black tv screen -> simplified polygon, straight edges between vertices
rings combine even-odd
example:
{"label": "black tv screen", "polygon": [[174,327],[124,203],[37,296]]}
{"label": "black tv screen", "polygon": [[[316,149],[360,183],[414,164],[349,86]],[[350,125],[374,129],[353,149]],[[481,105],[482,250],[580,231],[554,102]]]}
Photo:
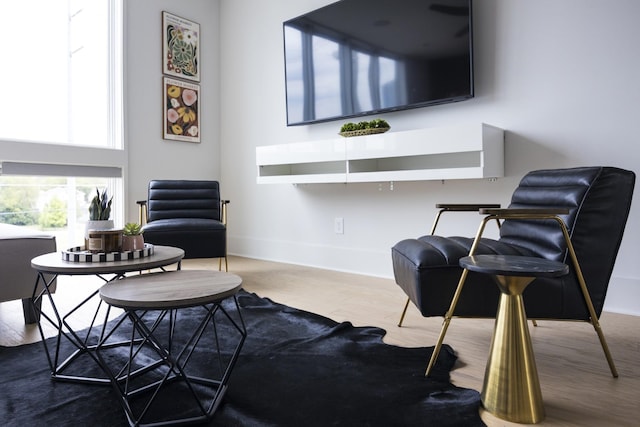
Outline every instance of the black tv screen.
{"label": "black tv screen", "polygon": [[284,39],[287,121],[287,125],[300,125],[458,101],[473,98],[472,21],[471,0],[342,0],[298,17],[284,22]]}

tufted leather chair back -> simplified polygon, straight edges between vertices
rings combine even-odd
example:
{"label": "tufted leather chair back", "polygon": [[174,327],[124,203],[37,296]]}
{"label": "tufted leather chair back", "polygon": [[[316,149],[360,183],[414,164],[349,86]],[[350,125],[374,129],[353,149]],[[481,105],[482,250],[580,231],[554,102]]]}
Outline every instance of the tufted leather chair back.
{"label": "tufted leather chair back", "polygon": [[162,219],[185,218],[195,218],[221,220],[221,209],[219,185],[218,181],[176,180],[154,180],[149,183],[148,200],[148,222]]}
{"label": "tufted leather chair back", "polygon": [[[634,184],[634,176],[632,172],[610,167],[583,167],[581,168],[554,170],[540,170],[529,173],[522,179],[511,200],[510,208],[568,208],[570,213],[562,217],[569,230],[574,245],[584,244],[588,247],[595,247],[592,242],[605,240],[616,242],[607,246],[608,251],[616,250],[620,242],[630,207]],[[564,261],[566,257],[566,249],[562,234],[555,221],[512,221],[505,221],[501,231],[501,241],[524,247],[545,258]],[[598,247],[596,252],[601,253],[602,248]]]}
{"label": "tufted leather chair back", "polygon": [[[573,169],[551,170],[540,170],[531,172],[524,177],[512,197],[510,208],[557,207],[570,209],[569,215],[563,216],[587,283],[602,284],[606,287],[595,292],[596,286],[591,287],[592,297],[597,302],[606,290],[622,238],[630,207],[634,188],[635,176],[633,172],[611,167],[582,167]],[[562,233],[555,221],[519,221],[509,220],[502,225],[500,241],[526,248],[544,258],[567,262],[568,254]]]}

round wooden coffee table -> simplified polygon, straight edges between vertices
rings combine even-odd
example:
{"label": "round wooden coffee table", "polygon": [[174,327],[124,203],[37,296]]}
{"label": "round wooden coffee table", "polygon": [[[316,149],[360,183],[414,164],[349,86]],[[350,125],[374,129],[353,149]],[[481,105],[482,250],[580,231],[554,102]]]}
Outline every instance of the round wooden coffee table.
{"label": "round wooden coffee table", "polygon": [[[106,284],[100,290],[100,298],[108,304],[125,310],[125,317],[106,333],[96,349],[96,354],[108,375],[131,425],[165,425],[183,422],[201,422],[211,418],[224,397],[229,377],[239,355],[247,333],[236,296],[242,285],[242,279],[237,275],[225,272],[204,270],[181,270],[129,277]],[[110,342],[111,336],[121,327],[133,327],[127,358],[119,358]],[[202,368],[202,372],[189,364],[192,354],[205,355],[208,365],[221,367],[212,371]],[[200,346],[201,337],[210,332],[215,336],[214,343]],[[190,310],[184,316],[199,316],[197,322],[180,321],[184,310]],[[233,304],[223,304],[229,298],[233,298]],[[167,410],[171,403],[175,403],[175,410]],[[218,336],[225,330],[226,340]],[[180,404],[175,402],[179,396]],[[187,329],[190,323],[193,329]]]}
{"label": "round wooden coffee table", "polygon": [[[69,368],[77,358],[85,354],[94,359],[93,350],[99,339],[99,334],[94,326],[100,307],[98,303],[92,324],[84,332],[76,331],[72,326],[70,321],[79,310],[95,298],[99,290],[92,287],[85,298],[76,306],[64,314],[58,308],[51,288],[59,276],[96,276],[106,282],[118,279],[129,273],[165,267],[175,264],[179,270],[185,251],[177,247],[162,246],[154,246],[153,255],[127,260],[100,262],[76,262],[63,260],[60,252],[53,252],[32,258],[31,265],[38,273],[32,298],[41,335],[51,373],[51,379],[87,383],[101,383],[108,384],[110,380],[75,371]],[[49,349],[41,322],[47,322],[57,330],[57,337],[54,347]],[[75,349],[70,355],[61,350],[63,339],[72,343]],[[49,301],[51,309],[45,312],[41,307],[43,299]]]}

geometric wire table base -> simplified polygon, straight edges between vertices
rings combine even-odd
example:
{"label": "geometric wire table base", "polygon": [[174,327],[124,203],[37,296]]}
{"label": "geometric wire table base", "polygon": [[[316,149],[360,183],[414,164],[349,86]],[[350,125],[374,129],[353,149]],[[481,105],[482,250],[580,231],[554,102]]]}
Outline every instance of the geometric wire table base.
{"label": "geometric wire table base", "polygon": [[[108,385],[109,381],[99,368],[99,362],[93,353],[99,341],[103,326],[99,326],[95,323],[101,315],[101,307],[106,305],[97,297],[98,289],[92,292],[68,313],[61,313],[56,306],[50,289],[51,285],[59,276],[53,275],[47,279],[44,273],[39,273],[35,288],[42,287],[39,292],[35,291],[33,296],[35,315],[38,319],[38,326],[53,380],[92,384],[103,384]],[[79,331],[70,326],[76,314],[82,310],[94,312],[90,326],[83,331]],[[97,369],[94,373],[74,372],[74,361],[83,357],[89,357],[95,360]],[[58,332],[54,344],[51,348],[47,343],[44,330],[44,325],[53,326]],[[63,352],[63,344],[66,342],[72,343],[74,349],[69,353]],[[118,279],[121,275],[114,275],[110,280],[101,275],[96,275],[105,282]],[[105,318],[109,316],[109,307],[106,306]]]}
{"label": "geometric wire table base", "polygon": [[[96,349],[96,354],[117,394],[131,426],[156,425],[173,425],[206,421],[214,415],[226,392],[228,379],[240,353],[247,333],[240,311],[237,299],[233,294],[234,310],[230,311],[224,308],[221,301],[186,309],[153,310],[127,310],[124,316],[106,333]],[[199,315],[195,330],[186,332],[179,322],[185,310],[190,310],[189,316]],[[121,341],[123,332],[129,333],[129,345],[124,352],[123,347],[110,345],[111,341]],[[120,337],[114,338],[115,331],[120,331]],[[206,347],[201,343],[208,336]],[[224,340],[220,340],[220,333],[224,333]]]}
{"label": "geometric wire table base", "polygon": [[[64,261],[58,252],[54,252],[37,256],[31,260],[31,265],[38,273],[32,296],[34,315],[37,320],[52,380],[108,385],[110,381],[102,371],[99,361],[94,353],[104,330],[98,324],[103,315],[101,308],[105,306],[101,299],[97,297],[98,291],[94,289],[79,303],[70,309],[61,310],[57,305],[52,291],[53,285],[60,276],[86,277],[91,276],[99,278],[107,284],[120,279],[128,273],[159,269],[166,272],[165,267],[175,264],[179,271],[184,252],[181,248],[155,246],[153,255],[126,261],[93,263],[79,263]],[[84,368],[76,369],[76,359],[89,358],[95,362],[89,372]],[[51,346],[47,344],[45,329],[50,327],[56,328],[56,340]],[[86,328],[85,320],[88,316],[92,316],[91,324]],[[84,326],[78,328],[75,321],[81,319]],[[110,309],[107,305],[105,319],[109,314]],[[68,343],[73,347],[69,354]],[[84,289],[80,289],[81,295],[85,295]]]}

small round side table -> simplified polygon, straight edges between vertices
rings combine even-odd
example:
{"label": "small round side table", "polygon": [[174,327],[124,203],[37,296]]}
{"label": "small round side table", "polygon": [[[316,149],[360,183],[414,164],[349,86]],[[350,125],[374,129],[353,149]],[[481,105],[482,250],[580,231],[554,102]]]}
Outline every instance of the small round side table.
{"label": "small round side table", "polygon": [[[152,425],[170,425],[208,421],[213,417],[227,390],[227,383],[247,335],[237,298],[243,282],[239,276],[225,272],[202,270],[182,270],[133,276],[107,283],[100,290],[100,297],[108,304],[125,310],[125,316],[108,331],[97,347],[96,354],[110,379],[131,426]],[[110,340],[113,333],[126,323],[127,318],[132,329],[128,358],[123,358],[121,352],[114,352]],[[194,307],[199,319],[190,329],[180,320],[178,311]],[[207,363],[198,370],[188,363],[196,357],[197,352]],[[231,334],[228,347],[223,348],[223,340],[217,337],[224,330]],[[213,344],[198,346],[205,333],[215,337]],[[234,303],[226,308],[222,302],[231,297]],[[233,317],[229,307],[236,313]],[[166,333],[166,339],[160,338]]]}
{"label": "small round side table", "polygon": [[537,423],[543,420],[545,416],[541,390],[523,302],[522,292],[536,277],[558,277],[568,274],[570,268],[564,263],[533,257],[497,255],[479,255],[460,258],[460,266],[468,270],[493,276],[501,292],[489,358],[487,362],[481,396],[485,409],[499,418],[518,423]]}

